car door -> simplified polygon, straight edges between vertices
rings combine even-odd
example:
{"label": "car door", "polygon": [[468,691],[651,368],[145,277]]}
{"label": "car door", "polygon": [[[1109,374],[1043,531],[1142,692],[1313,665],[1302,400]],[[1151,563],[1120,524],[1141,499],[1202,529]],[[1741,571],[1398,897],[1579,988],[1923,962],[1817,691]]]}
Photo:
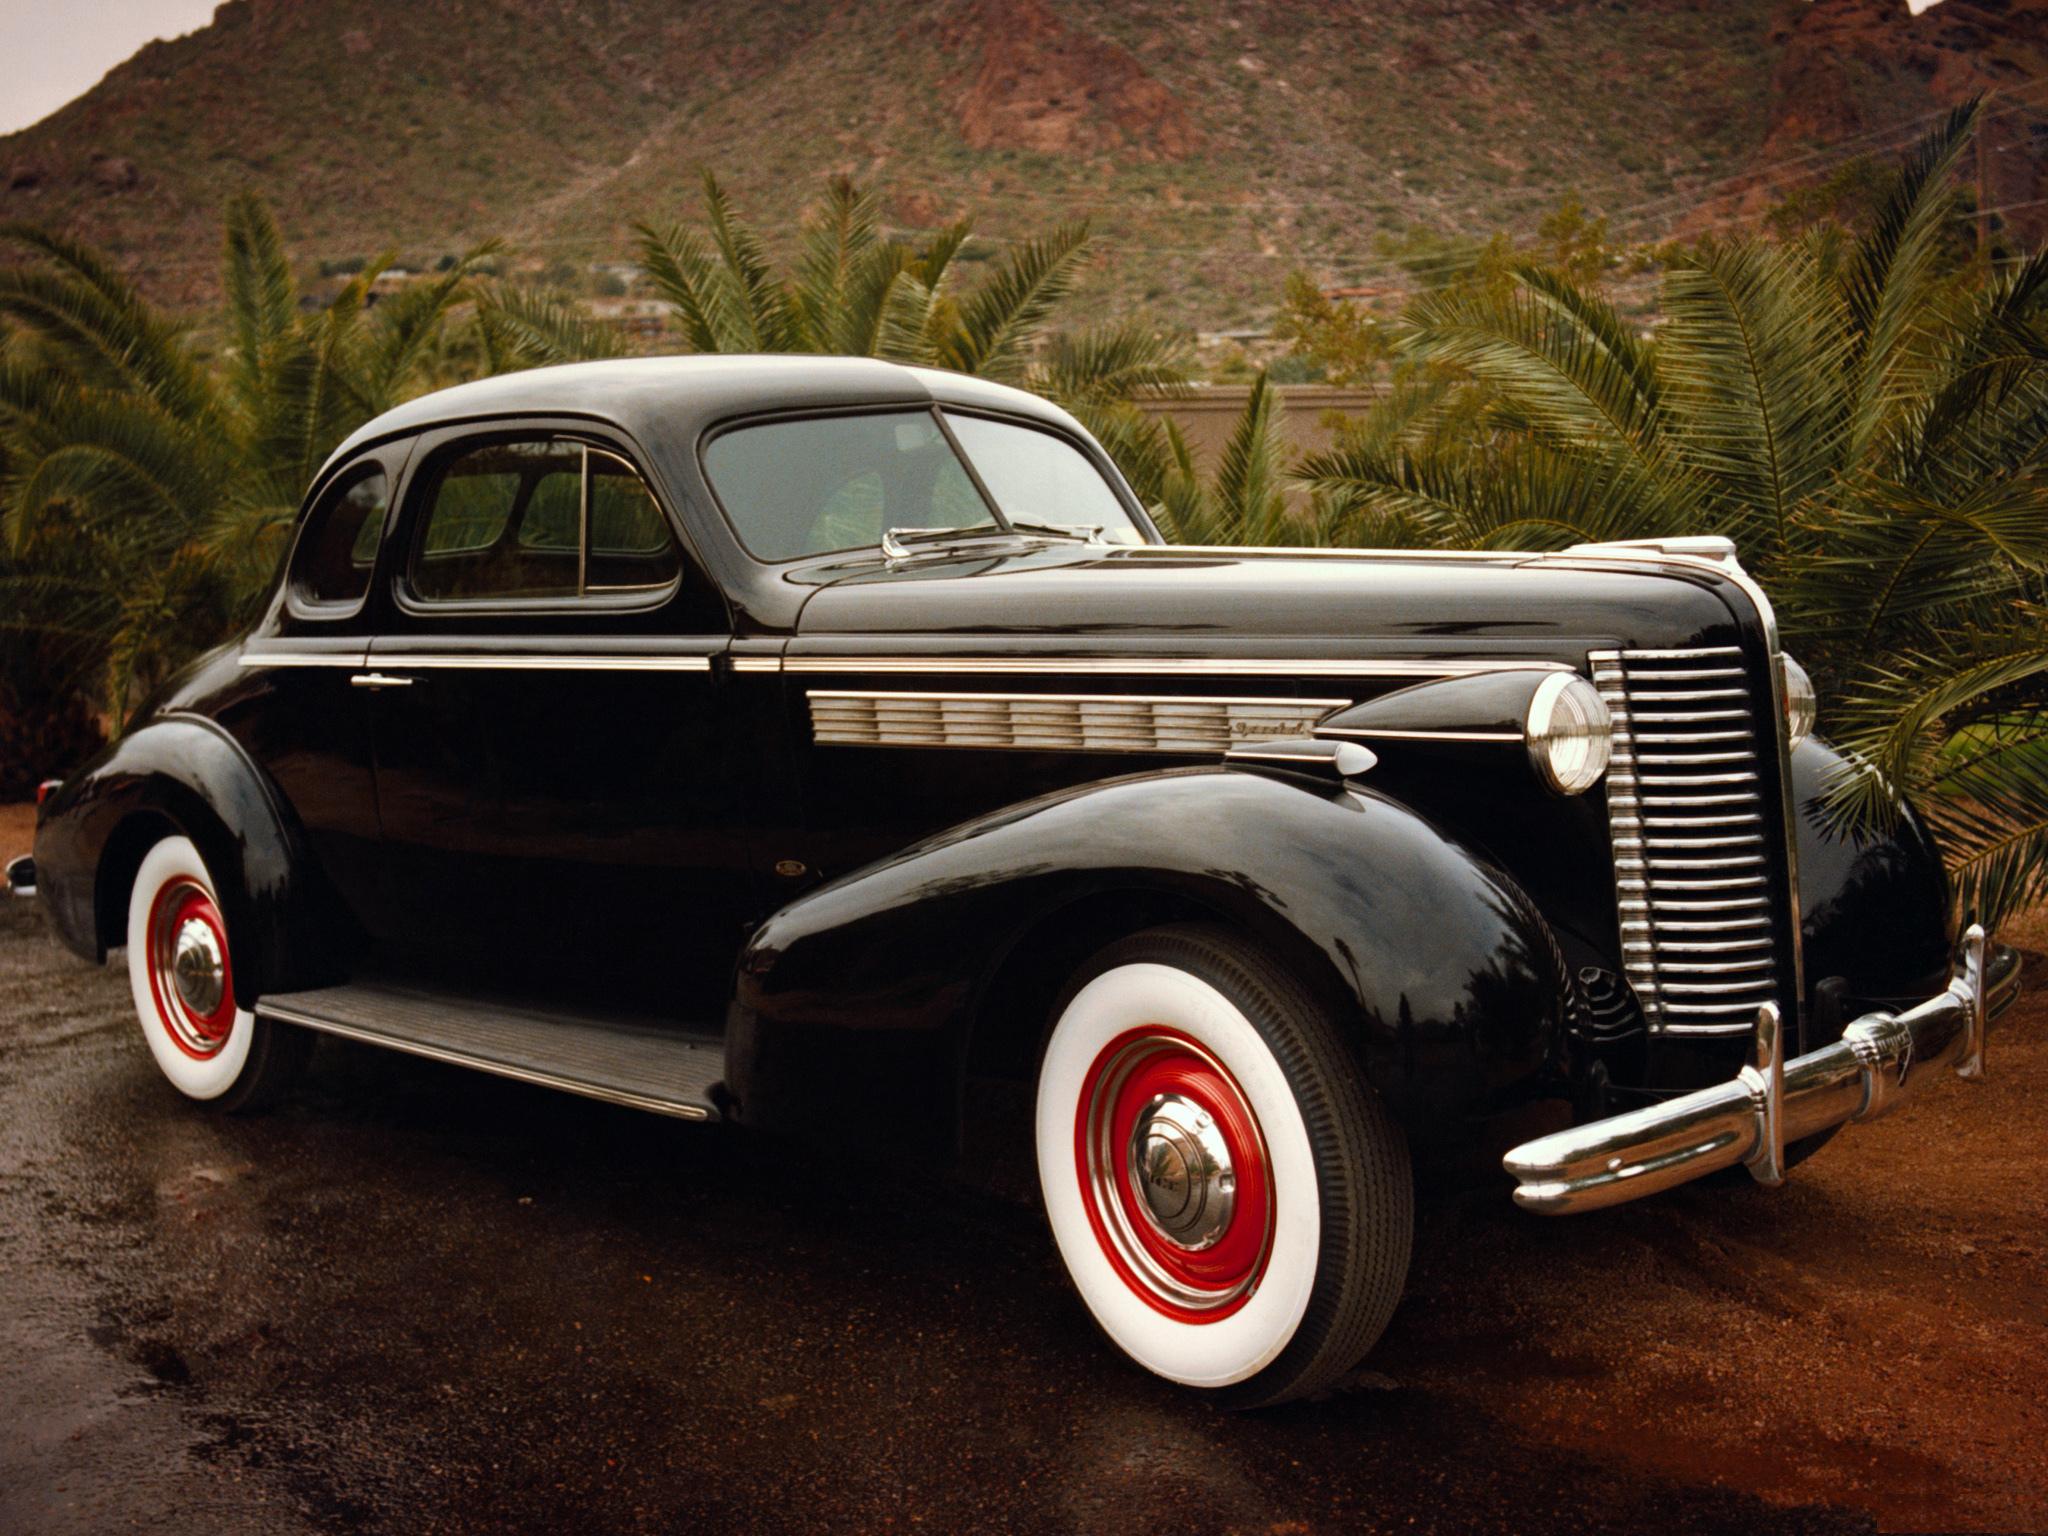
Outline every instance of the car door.
{"label": "car door", "polygon": [[361,928],[377,927],[382,890],[368,700],[349,680],[363,668],[372,621],[371,593],[394,488],[407,458],[410,444],[402,441],[360,453],[327,479],[298,525],[284,576],[269,613],[255,626],[239,657],[242,681],[221,704],[217,718],[241,743],[288,803],[328,884]]}
{"label": "car door", "polygon": [[395,540],[401,552],[360,684],[371,697],[385,874],[398,926],[384,937],[406,966],[453,976],[462,986],[703,1021],[721,1010],[750,890],[740,802],[743,760],[725,739],[721,660],[731,640],[728,612],[623,442],[585,428],[533,427],[445,432],[421,441]]}

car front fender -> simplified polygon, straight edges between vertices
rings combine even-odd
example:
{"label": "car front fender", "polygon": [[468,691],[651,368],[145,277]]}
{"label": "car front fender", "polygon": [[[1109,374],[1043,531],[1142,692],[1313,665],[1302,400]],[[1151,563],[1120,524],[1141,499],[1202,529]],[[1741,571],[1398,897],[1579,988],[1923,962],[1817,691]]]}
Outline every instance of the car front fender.
{"label": "car front fender", "polygon": [[1924,823],[1902,798],[1894,797],[1893,814],[1883,826],[1853,823],[1829,809],[1830,790],[1851,767],[1846,760],[1823,742],[1808,740],[1794,752],[1792,760],[1800,884],[1804,969],[1809,995],[1819,999],[1830,984],[1842,989],[1804,1049],[1827,1043],[1859,1011],[1924,997],[1946,985],[1955,944],[1949,895],[1941,857]]}
{"label": "car front fender", "polygon": [[1214,767],[1114,779],[1034,800],[963,824],[797,898],[759,928],[742,956],[728,1050],[729,1083],[748,1121],[814,1118],[821,1102],[875,1105],[896,1099],[892,1079],[923,1080],[977,1011],[996,1003],[987,990],[1028,937],[1064,909],[1194,912],[1259,937],[1332,1003],[1362,1073],[1411,1125],[1482,1109],[1539,1076],[1559,1052],[1564,1013],[1562,963],[1545,923],[1510,879],[1404,806],[1358,786]]}

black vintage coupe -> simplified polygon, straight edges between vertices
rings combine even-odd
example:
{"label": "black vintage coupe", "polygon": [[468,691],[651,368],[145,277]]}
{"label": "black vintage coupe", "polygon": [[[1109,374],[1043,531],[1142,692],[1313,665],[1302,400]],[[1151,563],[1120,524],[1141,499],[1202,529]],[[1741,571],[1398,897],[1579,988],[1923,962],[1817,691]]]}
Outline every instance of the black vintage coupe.
{"label": "black vintage coupe", "polygon": [[84,957],[124,947],[144,1036],[167,1078],[189,1097],[241,1109],[277,1095],[324,1032],[666,1113],[942,1160],[994,1140],[1034,1162],[1057,1249],[1105,1334],[1144,1367],[1242,1406],[1313,1392],[1353,1366],[1389,1322],[1410,1260],[1410,1154],[1535,1097],[1564,1101],[1574,1123],[1508,1155],[1517,1200],[1539,1213],[1607,1206],[1739,1163],[1769,1184],[1834,1131],[1946,1073],[1979,1074],[1987,1021],[2014,993],[2013,956],[1950,927],[1939,861],[1909,810],[1884,834],[1832,829],[1818,802],[1839,759],[1815,738],[1812,692],[1731,548],[1716,539],[1477,555],[1169,547],[1090,436],[1045,401],[979,380],[864,360],[703,357],[556,367],[459,387],[406,404],[356,433],[318,476],[264,617],[150,699],[118,741],[55,789],[15,875]]}

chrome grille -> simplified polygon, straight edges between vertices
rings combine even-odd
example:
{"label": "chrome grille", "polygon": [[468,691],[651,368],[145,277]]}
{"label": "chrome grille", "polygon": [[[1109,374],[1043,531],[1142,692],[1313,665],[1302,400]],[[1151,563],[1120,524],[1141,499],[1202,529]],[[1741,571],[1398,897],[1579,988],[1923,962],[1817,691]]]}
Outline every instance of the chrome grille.
{"label": "chrome grille", "polygon": [[1762,1002],[1785,1003],[1780,994],[1768,837],[1779,833],[1761,790],[1759,724],[1737,647],[1591,652],[1593,681],[1613,716],[1613,753],[1607,783],[1624,968],[1651,1028],[1673,1033],[1744,1034],[1751,1030]]}

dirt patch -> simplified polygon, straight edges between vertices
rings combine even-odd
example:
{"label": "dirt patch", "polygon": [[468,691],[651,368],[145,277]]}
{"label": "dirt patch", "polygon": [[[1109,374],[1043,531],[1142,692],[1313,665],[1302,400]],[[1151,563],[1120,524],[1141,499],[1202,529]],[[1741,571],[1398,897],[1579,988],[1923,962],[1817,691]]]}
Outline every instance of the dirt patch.
{"label": "dirt patch", "polygon": [[[1422,1265],[1381,1367],[1477,1403],[1556,1445],[1690,1480],[1749,1489],[1786,1506],[1825,1501],[1866,1509],[1884,1529],[2048,1530],[2048,1409],[2040,1392],[2048,1358],[2048,966],[2033,964],[2030,993],[1993,1030],[1987,1082],[1942,1081],[1889,1118],[1849,1128],[1775,1192],[1735,1175],[1602,1215],[1551,1221],[1517,1216],[1488,1188],[1436,1204],[1418,1247]],[[2007,924],[2007,937],[2033,949],[2048,939],[2048,913]]]}
{"label": "dirt patch", "polygon": [[984,0],[947,31],[947,45],[962,48],[980,46],[979,68],[955,102],[962,138],[976,149],[1019,149],[1051,154],[1116,150],[1136,160],[1178,160],[1200,147],[1201,137],[1181,101],[1124,49],[1097,36],[1068,27],[1042,0]]}

